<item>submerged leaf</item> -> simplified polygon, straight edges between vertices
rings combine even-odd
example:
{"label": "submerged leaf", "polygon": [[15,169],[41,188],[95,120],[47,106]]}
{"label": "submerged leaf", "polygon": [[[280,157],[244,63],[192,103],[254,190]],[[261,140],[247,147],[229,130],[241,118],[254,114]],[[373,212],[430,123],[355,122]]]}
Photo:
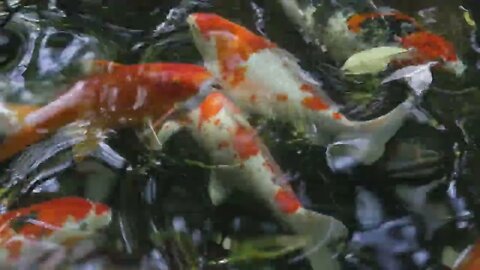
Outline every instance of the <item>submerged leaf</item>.
{"label": "submerged leaf", "polygon": [[398,47],[394,47],[382,46],[370,49],[369,49],[356,53],[349,57],[342,67],[341,69],[347,74],[355,75],[366,74],[373,74],[378,73],[386,69],[391,60],[400,55],[398,54],[406,53],[408,50]]}
{"label": "submerged leaf", "polygon": [[307,245],[309,239],[305,236],[293,235],[278,235],[274,236],[270,236],[249,240],[238,241],[232,240],[231,245],[231,256],[211,263],[213,264],[218,264],[233,263],[258,259],[274,259],[303,248]]}

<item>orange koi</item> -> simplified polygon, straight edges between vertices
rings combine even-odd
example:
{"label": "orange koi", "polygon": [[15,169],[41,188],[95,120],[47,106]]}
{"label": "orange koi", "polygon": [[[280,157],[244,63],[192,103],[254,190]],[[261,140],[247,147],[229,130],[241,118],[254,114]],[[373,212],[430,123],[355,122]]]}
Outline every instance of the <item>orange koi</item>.
{"label": "orange koi", "polygon": [[111,211],[109,207],[101,203],[97,203],[78,197],[64,197],[32,205],[28,207],[12,210],[4,214],[0,215],[0,246],[3,247],[0,252],[0,262],[3,264],[14,264],[25,257],[33,256],[37,251],[33,249],[49,246],[55,245],[67,247],[72,246],[79,241],[90,237],[100,229],[104,228],[111,222]]}
{"label": "orange koi", "polygon": [[4,161],[21,151],[26,147],[44,138],[58,129],[70,123],[80,120],[86,121],[89,127],[103,129],[138,125],[148,118],[159,119],[179,105],[192,106],[199,101],[210,88],[212,77],[209,72],[202,67],[190,64],[159,63],[125,66],[116,63],[114,69],[102,69],[95,74],[74,84],[68,91],[57,99],[41,108],[23,116],[22,124],[19,130],[7,136],[0,146],[0,161]]}
{"label": "orange koi", "polygon": [[189,16],[188,20],[194,40],[203,57],[205,66],[218,78],[225,91],[243,111],[254,114],[287,122],[306,134],[305,137],[312,143],[327,146],[327,157],[329,165],[333,170],[347,170],[358,164],[372,164],[382,155],[385,143],[394,135],[410,112],[413,98],[410,98],[386,115],[369,121],[362,122],[349,120],[339,110],[339,106],[332,101],[321,87],[319,83],[300,67],[297,60],[287,52],[279,48],[272,42],[251,32],[247,29],[215,14],[196,13]]}

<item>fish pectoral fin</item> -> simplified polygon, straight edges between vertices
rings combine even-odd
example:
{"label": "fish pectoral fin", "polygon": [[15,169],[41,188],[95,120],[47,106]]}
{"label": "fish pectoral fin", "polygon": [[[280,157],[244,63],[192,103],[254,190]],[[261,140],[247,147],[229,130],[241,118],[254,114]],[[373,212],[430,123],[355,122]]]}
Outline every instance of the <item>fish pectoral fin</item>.
{"label": "fish pectoral fin", "polygon": [[341,248],[343,248],[348,236],[348,230],[342,222],[333,217],[305,209],[302,213],[297,215],[294,220],[291,220],[292,226],[296,234],[304,235],[308,237],[309,240],[306,245],[302,254],[292,260],[294,261],[298,261],[306,257],[309,259],[312,269],[317,270],[330,269],[334,270],[340,268],[335,256]]}
{"label": "fish pectoral fin", "polygon": [[334,171],[347,171],[358,165],[370,165],[380,158],[384,151],[385,147],[383,143],[375,143],[369,138],[356,138],[353,139],[338,141],[327,146],[326,155],[328,167]]}
{"label": "fish pectoral fin", "polygon": [[208,186],[208,192],[213,205],[217,206],[223,203],[229,197],[232,192],[231,188],[226,186],[222,181],[222,179],[219,179],[217,172],[215,170],[211,170],[210,178]]}
{"label": "fish pectoral fin", "polygon": [[84,160],[88,156],[92,155],[98,148],[100,144],[103,140],[104,136],[103,137],[104,131],[98,128],[88,127],[86,131],[84,140],[73,146],[72,149],[73,158],[76,162],[80,162]]}

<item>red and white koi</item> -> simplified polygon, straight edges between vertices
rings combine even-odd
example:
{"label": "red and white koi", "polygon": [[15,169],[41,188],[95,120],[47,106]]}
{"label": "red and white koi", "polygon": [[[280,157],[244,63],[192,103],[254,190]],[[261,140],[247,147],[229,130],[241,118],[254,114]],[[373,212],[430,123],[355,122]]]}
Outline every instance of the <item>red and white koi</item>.
{"label": "red and white koi", "polygon": [[205,65],[219,80],[224,90],[243,111],[286,122],[305,132],[307,138],[313,143],[327,146],[327,159],[330,167],[334,170],[345,170],[359,164],[372,164],[382,155],[385,143],[394,135],[410,112],[413,105],[411,97],[384,116],[368,121],[350,121],[339,110],[339,106],[333,102],[321,88],[320,84],[303,71],[293,57],[270,41],[251,32],[243,27],[217,15],[196,13],[190,15],[188,19],[195,42],[204,59]]}
{"label": "red and white koi", "polygon": [[413,65],[419,65],[434,61],[442,61],[437,66],[445,70],[452,72],[458,76],[462,74],[466,67],[459,58],[452,43],[441,36],[429,31],[412,17],[397,10],[387,7],[373,8],[366,5],[363,7],[372,10],[358,14],[353,9],[331,10],[331,14],[324,26],[313,14],[326,7],[315,6],[311,4],[300,4],[298,0],[279,0],[287,15],[301,30],[306,40],[313,41],[319,46],[323,46],[334,59],[342,63],[355,53],[375,47],[386,46],[396,46],[411,50],[409,54],[400,61],[392,62],[398,66]]}
{"label": "red and white koi", "polygon": [[310,245],[307,249],[307,254],[314,269],[337,269],[337,263],[332,257],[331,251],[325,245],[330,241],[336,241],[343,240],[347,233],[345,226],[338,220],[306,209],[305,210],[287,181],[282,181],[283,173],[257,135],[255,129],[251,127],[238,107],[224,95],[219,92],[214,92],[207,96],[203,103],[188,115],[188,119],[177,123],[168,122],[161,128],[160,137],[164,140],[179,128],[186,127],[198,143],[207,150],[215,167],[212,171],[209,187],[210,196],[214,204],[221,204],[233,190],[242,190],[266,205],[277,218],[291,230],[298,234],[312,236]]}
{"label": "red and white koi", "polygon": [[78,197],[64,197],[32,205],[27,207],[9,211],[4,214],[0,215],[0,265],[7,266],[14,266],[27,263],[39,258],[47,252],[61,248],[68,248],[82,240],[89,238],[101,229],[105,228],[111,222],[112,214],[110,208],[106,205],[94,202]]}
{"label": "red and white koi", "polygon": [[[91,132],[88,135],[95,139],[99,130],[124,126],[135,126],[141,124],[147,118],[158,119],[179,106],[183,106],[187,109],[201,102],[201,100],[211,88],[212,78],[209,72],[202,67],[190,64],[158,63],[149,64],[105,66],[94,74],[74,84],[71,89],[54,101],[37,110],[28,111],[22,118],[20,128],[10,133],[0,145],[0,161],[6,160],[21,151],[26,147],[44,138],[67,124],[77,121],[85,121]],[[9,115],[4,113],[7,123],[13,119]]]}

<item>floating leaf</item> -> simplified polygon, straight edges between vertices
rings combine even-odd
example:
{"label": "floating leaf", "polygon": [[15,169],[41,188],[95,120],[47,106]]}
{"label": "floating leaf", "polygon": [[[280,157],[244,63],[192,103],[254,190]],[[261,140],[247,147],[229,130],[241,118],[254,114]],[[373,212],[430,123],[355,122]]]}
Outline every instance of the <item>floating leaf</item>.
{"label": "floating leaf", "polygon": [[366,74],[373,74],[378,73],[386,69],[391,60],[396,57],[403,53],[406,53],[408,50],[398,47],[393,47],[383,46],[365,50],[352,55],[347,60],[343,65],[342,70],[347,74],[355,75]]}
{"label": "floating leaf", "polygon": [[476,26],[476,24],[474,20],[472,19],[471,14],[468,10],[465,10],[463,13],[464,20],[465,20],[468,25],[475,28]]}
{"label": "floating leaf", "polygon": [[417,96],[423,95],[424,91],[428,89],[433,79],[432,74],[430,68],[438,62],[430,62],[422,65],[408,66],[403,68],[396,71],[387,77],[381,82],[384,84],[395,80],[404,79],[412,90],[414,91]]}

